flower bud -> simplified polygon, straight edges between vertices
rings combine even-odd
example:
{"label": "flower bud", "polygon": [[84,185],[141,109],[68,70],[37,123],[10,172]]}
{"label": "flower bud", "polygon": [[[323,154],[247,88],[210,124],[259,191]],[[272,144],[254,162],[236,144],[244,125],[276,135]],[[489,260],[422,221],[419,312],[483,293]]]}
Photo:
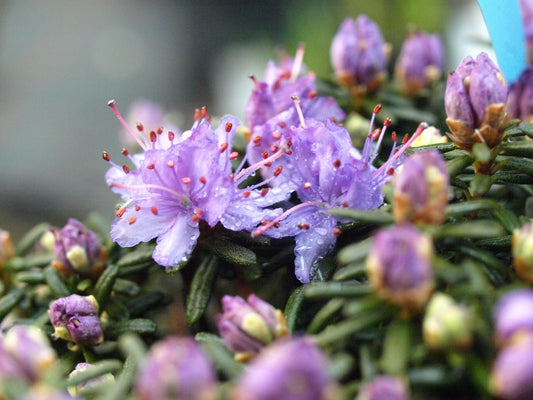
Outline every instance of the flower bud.
{"label": "flower bud", "polygon": [[507,118],[505,107],[508,93],[508,85],[501,71],[490,59],[487,54],[481,52],[474,61],[471,57],[466,57],[454,72],[449,73],[445,96],[445,106],[448,117],[446,121],[451,131],[450,137],[459,147],[470,149],[475,142],[484,142],[491,148],[495,147],[501,140],[503,133],[503,126]]}
{"label": "flower bud", "polygon": [[498,345],[506,345],[512,342],[533,339],[533,290],[529,289],[520,289],[511,291],[502,296],[495,305],[493,311],[495,326],[494,334],[495,340]]}
{"label": "flower bud", "polygon": [[533,341],[527,341],[513,344],[502,348],[498,353],[492,369],[489,386],[492,394],[499,398],[510,400],[520,400],[533,398]]}
{"label": "flower bud", "polygon": [[[68,387],[68,392],[73,396],[80,394],[80,392],[97,386],[103,384],[107,382],[114,382],[114,376],[110,373],[99,376],[77,385]],[[69,373],[69,378],[79,375],[82,372],[95,367],[91,364],[87,363],[78,363],[73,371]]]}
{"label": "flower bud", "polygon": [[332,385],[327,374],[327,359],[323,352],[307,338],[287,338],[276,342],[267,347],[249,364],[248,368],[244,371],[236,385],[232,399],[237,400],[326,400],[331,392]]}
{"label": "flower bud", "polygon": [[[56,363],[57,356],[44,333],[37,326],[27,325],[16,325],[7,331],[0,345],[0,359],[2,359],[0,370],[0,378],[4,377],[4,369],[8,367],[9,371],[5,374],[11,378],[23,379],[29,382],[35,382],[41,378],[48,369]],[[9,360],[4,364],[4,359]]]}
{"label": "flower bud", "polygon": [[359,15],[357,19],[347,18],[340,26],[332,42],[330,49],[331,62],[340,84],[353,90],[359,95],[371,94],[377,90],[385,80],[388,51],[378,25],[365,15]]}
{"label": "flower bud", "polygon": [[274,340],[287,335],[288,333],[287,323],[281,310],[277,310],[268,303],[262,300],[253,294],[251,294],[246,301],[238,296],[233,297],[228,295],[223,296],[222,301],[222,305],[223,313],[217,316],[217,324],[221,335],[230,349],[236,353],[235,358],[240,361],[246,361],[261,351],[262,348]]}
{"label": "flower bud", "polygon": [[101,242],[97,235],[86,229],[84,225],[78,221],[71,218],[65,226],[61,229],[53,229],[52,232],[55,236],[54,251],[55,258],[52,263],[57,270],[68,276],[73,273],[79,273],[91,277],[97,277],[105,267],[107,259],[107,249],[103,247]]}
{"label": "flower bud", "polygon": [[396,222],[409,221],[414,223],[431,224],[441,224],[445,218],[445,207],[448,203],[449,187],[449,176],[445,161],[437,150],[431,150],[416,153],[407,158],[394,179],[394,193],[393,214]]}
{"label": "flower bud", "polygon": [[513,119],[517,118],[527,122],[533,122],[533,67],[529,65],[521,74],[517,81],[516,81],[511,85],[507,102],[506,107],[509,117],[509,118]]}
{"label": "flower bud", "polygon": [[140,400],[157,400],[161,399],[176,400],[197,400],[210,398],[215,388],[215,372],[209,361],[194,340],[190,338],[168,337],[153,346],[145,362],[138,373],[135,385],[135,392]]}
{"label": "flower bud", "polygon": [[405,223],[391,227],[379,230],[374,236],[370,251],[366,261],[366,268],[370,283],[378,295],[390,302],[399,306],[406,312],[420,310],[427,302],[432,293],[434,286],[433,270],[430,261],[433,254],[432,238],[423,234],[410,224]]}
{"label": "flower bud", "polygon": [[51,323],[55,330],[54,335],[59,338],[81,345],[92,346],[99,344],[103,341],[103,333],[98,313],[98,305],[94,296],[81,296],[74,294],[67,297],[58,299],[52,303],[48,311]]}
{"label": "flower bud", "polygon": [[420,31],[410,32],[404,42],[396,63],[395,70],[395,74],[400,83],[403,93],[409,96],[416,96],[426,86],[440,78],[444,65],[444,49],[440,37],[436,35],[431,35]]}
{"label": "flower bud", "polygon": [[356,400],[408,400],[409,396],[408,389],[403,381],[399,378],[386,375],[376,376],[372,381],[365,384],[361,387]]}
{"label": "flower bud", "polygon": [[513,265],[516,273],[521,280],[529,283],[533,283],[533,232],[531,223],[527,223],[519,229],[514,229],[512,236],[512,247]]}
{"label": "flower bud", "polygon": [[14,247],[9,233],[10,232],[0,229],[0,269],[5,262],[14,257],[15,253]]}
{"label": "flower bud", "polygon": [[429,348],[442,350],[451,349],[463,349],[469,347],[472,341],[472,333],[470,315],[466,308],[456,303],[449,295],[442,293],[436,293],[432,297],[426,309],[426,314],[423,323],[423,331],[424,341]]}

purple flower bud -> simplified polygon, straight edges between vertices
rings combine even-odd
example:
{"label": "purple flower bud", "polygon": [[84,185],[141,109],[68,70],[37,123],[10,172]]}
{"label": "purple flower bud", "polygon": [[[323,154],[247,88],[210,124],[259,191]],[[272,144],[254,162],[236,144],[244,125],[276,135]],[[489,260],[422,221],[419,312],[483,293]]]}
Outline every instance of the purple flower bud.
{"label": "purple flower bud", "polygon": [[494,333],[496,344],[503,345],[521,340],[523,338],[533,338],[533,290],[526,289],[511,291],[502,296],[495,305],[493,311],[495,326]]}
{"label": "purple flower bud", "polygon": [[222,305],[223,313],[217,316],[217,324],[221,335],[230,349],[236,353],[235,358],[240,361],[245,361],[261,351],[262,348],[274,340],[287,335],[288,331],[287,324],[282,312],[273,307],[253,294],[251,294],[246,301],[238,296],[233,297],[228,295],[223,296],[222,301]]}
{"label": "purple flower bud", "polygon": [[518,118],[529,123],[533,121],[533,67],[529,65],[521,74],[517,81],[516,81],[511,85],[507,102],[506,107],[509,117],[513,119]]}
{"label": "purple flower bud", "polygon": [[[108,373],[94,378],[82,383],[75,386],[68,387],[68,392],[73,396],[78,395],[81,391],[98,386],[107,382],[114,382],[114,376],[110,373]],[[95,367],[91,364],[87,363],[78,363],[73,371],[69,373],[69,378],[73,377],[84,371],[85,371]]]}
{"label": "purple flower bud", "polygon": [[423,323],[423,329],[424,341],[428,347],[439,350],[454,349],[464,349],[470,346],[472,339],[472,335],[471,318],[468,309],[456,303],[449,295],[442,293],[436,293],[432,297],[426,308],[426,313]]}
{"label": "purple flower bud", "polygon": [[375,377],[371,382],[369,382],[363,385],[358,394],[357,400],[407,400],[409,397],[408,389],[403,381],[399,378],[385,375]]}
{"label": "purple flower bud", "polygon": [[0,345],[0,378],[6,377],[22,379],[31,382],[35,382],[51,367],[56,363],[57,356],[44,333],[37,327],[30,325],[17,325],[8,330],[3,338],[0,337],[1,342]]}
{"label": "purple flower bud", "polygon": [[376,23],[364,15],[359,15],[357,19],[347,18],[340,26],[332,42],[330,49],[331,62],[340,83],[344,86],[354,89],[362,94],[375,92],[382,84],[386,76],[387,50],[380,30]]}
{"label": "purple flower bud", "polygon": [[503,132],[502,128],[506,118],[505,104],[507,100],[508,86],[501,71],[490,59],[487,54],[482,52],[477,57],[475,61],[470,57],[466,57],[454,72],[449,73],[445,96],[445,106],[448,117],[446,121],[452,132],[451,138],[458,146],[468,149],[476,142],[486,142],[490,149],[500,142]]}
{"label": "purple flower bud", "polygon": [[415,96],[425,87],[432,82],[440,78],[444,65],[444,49],[440,37],[436,35],[430,35],[424,32],[416,31],[409,34],[403,45],[396,63],[395,73],[401,85],[403,92],[408,96]]}
{"label": "purple flower bud", "polygon": [[9,232],[4,230],[0,229],[0,269],[5,262],[14,257],[15,253],[14,247]]}
{"label": "purple flower bud", "polygon": [[526,341],[507,346],[500,350],[493,365],[490,381],[490,388],[492,393],[499,398],[510,400],[520,400],[533,398],[533,341]]}
{"label": "purple flower bud", "polygon": [[55,336],[80,345],[93,346],[99,344],[103,341],[103,333],[98,313],[98,305],[95,298],[91,295],[85,297],[74,294],[67,297],[61,298],[53,302],[49,309],[49,314],[52,325],[55,329]]}
{"label": "purple flower bud", "polygon": [[519,229],[514,229],[512,236],[512,247],[513,265],[516,273],[521,280],[529,283],[533,283],[533,232],[531,223],[527,223]]}
{"label": "purple flower bud", "polygon": [[97,277],[106,266],[107,254],[107,249],[103,247],[99,238],[92,232],[86,229],[82,223],[76,220],[71,218],[65,226],[61,229],[53,229],[52,232],[55,236],[54,251],[55,258],[52,263],[57,270],[68,276],[73,273],[79,273],[91,277]]}
{"label": "purple flower bud", "polygon": [[237,383],[234,394],[235,400],[326,400],[331,383],[327,375],[327,359],[323,352],[307,338],[296,338],[280,340],[265,348],[249,365]]}
{"label": "purple flower bud", "polygon": [[402,167],[394,178],[394,205],[393,212],[396,222],[409,221],[414,223],[433,224],[441,224],[445,218],[444,209],[448,202],[449,182],[449,177],[446,164],[440,153],[436,150],[417,152],[406,159]]}
{"label": "purple flower bud", "polygon": [[366,269],[372,286],[379,296],[401,307],[406,311],[413,311],[421,309],[426,303],[431,295],[434,286],[433,271],[430,261],[433,254],[433,248],[431,238],[423,234],[410,224],[406,223],[379,230],[374,236],[370,252],[366,261]]}
{"label": "purple flower bud", "polygon": [[169,337],[153,345],[146,361],[138,373],[135,385],[135,392],[141,400],[158,400],[163,399],[196,400],[204,399],[212,393],[215,387],[215,372],[209,361],[194,340],[190,338]]}
{"label": "purple flower bud", "polygon": [[524,27],[524,31],[526,39],[527,54],[528,62],[529,64],[533,64],[533,3],[529,0],[521,0],[519,1],[522,14],[522,20]]}

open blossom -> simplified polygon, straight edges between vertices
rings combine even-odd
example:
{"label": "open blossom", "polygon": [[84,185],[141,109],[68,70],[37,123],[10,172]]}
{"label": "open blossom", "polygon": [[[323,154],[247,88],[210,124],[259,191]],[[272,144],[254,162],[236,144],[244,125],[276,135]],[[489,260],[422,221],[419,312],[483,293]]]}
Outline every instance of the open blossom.
{"label": "open blossom", "polygon": [[500,345],[505,345],[514,342],[533,339],[533,290],[529,289],[520,289],[511,291],[502,296],[495,305],[493,310],[495,326],[494,335],[496,343]]}
{"label": "open blossom", "polygon": [[506,107],[509,117],[513,119],[518,118],[529,123],[533,121],[533,66],[528,66],[520,75],[517,81],[514,82],[510,87]]}
{"label": "open blossom", "polygon": [[[288,145],[283,145],[273,154],[255,165],[232,172],[231,160],[239,155],[231,151],[231,143],[239,122],[235,117],[230,116],[223,118],[217,128],[213,129],[203,110],[197,117],[192,129],[183,133],[178,139],[171,131],[167,136],[155,131],[150,136],[150,142],[138,139],[145,152],[132,156],[123,151],[137,169],[132,170],[127,166],[121,167],[112,162],[108,154],[104,152],[104,159],[113,165],[105,176],[110,189],[122,196],[124,203],[117,213],[117,217],[111,226],[111,238],[123,247],[128,247],[157,238],[157,244],[153,254],[154,260],[164,266],[171,267],[187,261],[195,246],[200,233],[199,222],[203,221],[212,227],[220,222],[227,228],[233,230],[252,230],[265,218],[270,218],[280,213],[276,210],[263,210],[263,208],[286,199],[291,194],[280,190],[264,188],[262,182],[246,189],[238,186],[259,168],[281,156],[288,150]],[[117,115],[121,119],[113,101],[109,103]]]}
{"label": "open blossom", "polygon": [[533,3],[529,0],[519,0],[522,16],[522,21],[524,26],[524,30],[526,41],[527,55],[528,63],[533,65]]}
{"label": "open blossom", "polygon": [[390,120],[382,129],[375,132],[370,131],[361,155],[353,146],[348,131],[331,121],[321,122],[312,119],[302,120],[301,125],[290,129],[289,134],[292,154],[288,160],[291,165],[291,173],[285,176],[294,186],[301,203],[285,211],[282,215],[252,232],[254,236],[264,233],[273,237],[295,236],[295,275],[303,283],[309,282],[313,276],[318,261],[333,250],[340,231],[337,225],[343,222],[341,218],[333,216],[327,211],[331,208],[349,207],[364,210],[380,207],[383,203],[382,186],[390,179],[395,167],[399,164],[399,158],[402,153],[422,131],[426,125],[422,123],[409,141],[398,152],[395,143],[388,159],[379,169],[372,165]]}

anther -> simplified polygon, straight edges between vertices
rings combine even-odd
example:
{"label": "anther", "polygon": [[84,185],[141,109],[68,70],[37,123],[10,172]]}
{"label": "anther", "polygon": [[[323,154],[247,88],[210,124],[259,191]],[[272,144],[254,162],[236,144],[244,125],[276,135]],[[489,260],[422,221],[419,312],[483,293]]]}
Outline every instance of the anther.
{"label": "anther", "polygon": [[157,134],[153,131],[151,131],[150,134],[150,139],[152,143],[155,143],[157,140]]}
{"label": "anther", "polygon": [[196,121],[200,118],[200,111],[199,109],[195,109],[194,113],[193,120]]}
{"label": "anther", "polygon": [[268,188],[263,188],[261,191],[261,196],[265,197],[267,194],[269,190]]}
{"label": "anther", "polygon": [[127,174],[130,172],[130,168],[126,165],[123,165],[122,167],[123,171]]}
{"label": "anther", "polygon": [[160,135],[163,133],[163,128],[161,127],[159,127],[156,132],[159,136]]}
{"label": "anther", "polygon": [[389,127],[390,126],[392,122],[390,118],[388,117],[387,117],[384,122],[383,125],[387,127]]}
{"label": "anther", "polygon": [[124,206],[120,208],[119,208],[116,213],[117,218],[118,217],[122,217],[124,214],[126,210],[126,207]]}
{"label": "anther", "polygon": [[265,150],[262,154],[262,158],[265,159],[267,159],[269,156],[268,152],[266,151]]}
{"label": "anther", "polygon": [[317,91],[315,90],[313,90],[308,93],[308,98],[312,99],[316,97],[317,95]]}
{"label": "anther", "polygon": [[175,165],[173,160],[169,160],[169,162],[168,160],[166,164],[169,168],[173,168],[174,166]]}
{"label": "anther", "polygon": [[377,104],[374,108],[373,112],[374,114],[378,114],[381,110],[382,109],[382,105],[381,104]]}
{"label": "anther", "polygon": [[223,142],[225,143],[220,144],[220,153],[222,153],[228,148],[229,144],[227,142]]}
{"label": "anther", "polygon": [[273,153],[277,152],[279,149],[280,148],[276,145],[274,144],[270,146],[270,151]]}
{"label": "anther", "polygon": [[278,124],[279,127],[284,128],[287,126],[286,122],[284,121],[280,121]]}
{"label": "anther", "polygon": [[200,111],[201,118],[206,118],[207,112],[207,107],[205,106],[203,106]]}
{"label": "anther", "polygon": [[249,197],[251,193],[250,190],[244,190],[243,193],[242,192],[244,198],[248,198]]}
{"label": "anther", "polygon": [[139,211],[140,209],[140,205],[136,204],[135,205],[134,207],[135,211]]}
{"label": "anther", "polygon": [[333,163],[334,168],[339,168],[341,165],[341,161],[338,159],[336,159]]}
{"label": "anther", "polygon": [[232,123],[228,122],[225,125],[225,130],[228,134],[231,131],[232,127]]}
{"label": "anther", "polygon": [[102,156],[103,160],[107,161],[107,162],[111,161],[111,158],[109,154],[105,151],[103,151]]}
{"label": "anther", "polygon": [[277,167],[273,174],[275,176],[277,176],[281,174],[283,168],[281,165]]}
{"label": "anther", "polygon": [[410,136],[408,135],[410,134],[405,134],[403,138],[402,143],[403,144],[407,143],[407,140],[408,142]]}
{"label": "anther", "polygon": [[170,142],[173,142],[175,137],[175,136],[174,132],[170,131],[168,133],[168,138]]}
{"label": "anther", "polygon": [[239,153],[235,151],[231,153],[229,157],[230,160],[234,160],[234,159],[238,158],[239,154]]}
{"label": "anther", "polygon": [[310,182],[306,182],[304,183],[303,183],[302,187],[305,189],[310,189],[312,185]]}
{"label": "anther", "polygon": [[393,142],[397,142],[397,135],[395,131],[393,131],[391,135],[391,137],[393,141]]}
{"label": "anther", "polygon": [[135,216],[131,216],[130,218],[129,216],[128,223],[131,225],[136,222],[136,218]]}
{"label": "anther", "polygon": [[154,169],[155,167],[156,166],[152,163],[150,164],[149,164],[145,167],[148,169]]}
{"label": "anther", "polygon": [[262,138],[259,136],[255,136],[252,140],[252,141],[255,145],[259,145],[261,142]]}
{"label": "anther", "polygon": [[181,180],[182,183],[185,184],[190,184],[191,182],[191,178],[189,177],[183,177]]}
{"label": "anther", "polygon": [[123,156],[128,156],[130,153],[129,152],[126,148],[122,148],[121,152]]}
{"label": "anther", "polygon": [[151,211],[154,215],[158,215],[158,210],[156,206],[151,206]]}
{"label": "anther", "polygon": [[136,127],[139,132],[143,132],[144,131],[144,127],[142,123],[138,122],[136,123]]}
{"label": "anther", "polygon": [[342,207],[347,208],[349,206],[348,201],[344,201],[342,204]]}
{"label": "anther", "polygon": [[206,180],[205,176],[201,176],[199,179],[199,181],[203,184],[207,183],[206,182]]}
{"label": "anther", "polygon": [[386,175],[393,175],[395,171],[396,170],[392,167],[388,169],[386,173],[388,174]]}
{"label": "anther", "polygon": [[334,228],[332,232],[333,236],[340,236],[342,232],[341,231],[339,228]]}

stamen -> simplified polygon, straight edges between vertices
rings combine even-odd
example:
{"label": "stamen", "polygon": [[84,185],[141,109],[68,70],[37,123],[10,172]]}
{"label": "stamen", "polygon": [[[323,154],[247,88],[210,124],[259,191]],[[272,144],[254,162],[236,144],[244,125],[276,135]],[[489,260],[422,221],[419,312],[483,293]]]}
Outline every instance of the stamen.
{"label": "stamen", "polygon": [[130,169],[127,165],[123,165],[122,167],[123,171],[127,174],[130,173]]}
{"label": "stamen", "polygon": [[341,233],[342,233],[340,229],[336,227],[337,228],[334,228],[332,232],[333,236],[337,236],[337,237],[341,235]]}
{"label": "stamen", "polygon": [[338,159],[336,159],[333,163],[334,168],[336,168],[336,169],[340,167],[341,165],[341,161]]}
{"label": "stamen", "polygon": [[281,128],[285,128],[287,125],[285,121],[280,121],[278,124],[279,127]]}
{"label": "stamen", "polygon": [[125,157],[129,156],[130,153],[129,152],[126,148],[122,148],[121,152],[123,156],[127,156]]}
{"label": "stamen", "polygon": [[252,165],[247,168],[243,169],[234,177],[237,184],[241,183],[247,176],[254,172],[261,167],[276,160],[287,151],[288,146],[290,146],[290,142],[288,142],[283,146],[276,152],[267,158]]}
{"label": "stamen", "polygon": [[225,125],[225,130],[228,134],[231,131],[232,127],[232,123],[228,122]]}
{"label": "stamen", "polygon": [[110,158],[109,152],[108,154],[105,150],[104,152],[103,150],[102,157],[105,161],[110,162],[111,160],[111,156]]}
{"label": "stamen", "polygon": [[140,209],[140,205],[136,204],[135,205],[134,207],[135,211],[139,211]]}
{"label": "stamen", "polygon": [[138,122],[137,121],[136,126],[137,130],[141,133],[144,131],[144,127],[142,123]]}
{"label": "stamen", "polygon": [[291,98],[293,101],[299,117],[301,126],[302,128],[306,128],[305,122],[302,110],[300,104],[300,100],[298,96],[296,95],[291,96]]}
{"label": "stamen", "polygon": [[290,76],[290,81],[292,82],[296,81],[297,78],[300,73],[303,61],[303,59],[305,47],[303,43],[300,43],[298,46],[293,63]]}
{"label": "stamen", "polygon": [[150,188],[164,191],[169,193],[175,196],[185,203],[189,200],[184,196],[177,192],[164,186],[153,184],[131,185],[125,185],[117,183],[112,183],[111,186],[112,187],[129,190],[137,190],[150,189]]}
{"label": "stamen", "polygon": [[154,215],[158,215],[158,210],[156,206],[151,206],[151,211]]}
{"label": "stamen", "polygon": [[253,82],[256,88],[256,89],[260,90],[261,88],[259,83],[256,78],[253,74],[250,74],[249,77]]}
{"label": "stamen", "polygon": [[199,179],[199,181],[203,184],[207,183],[206,182],[206,180],[205,176],[201,176]]}
{"label": "stamen", "polygon": [[243,193],[242,192],[244,198],[248,198],[249,197],[251,193],[250,190],[244,190]]}
{"label": "stamen", "polygon": [[225,143],[220,144],[220,153],[222,153],[228,148],[229,144],[227,142],[223,142]]}
{"label": "stamen", "polygon": [[135,216],[131,216],[130,218],[129,216],[128,223],[131,225],[136,222],[136,218]]}
{"label": "stamen", "polygon": [[277,140],[279,140],[281,138],[281,134],[280,132],[276,130],[277,131],[272,132],[272,137]]}
{"label": "stamen", "polygon": [[261,196],[264,197],[268,194],[269,190],[269,188],[263,188],[261,191]]}
{"label": "stamen", "polygon": [[282,167],[281,165],[277,167],[273,174],[275,176],[276,176],[280,175],[283,169],[283,165]]}
{"label": "stamen", "polygon": [[181,180],[182,183],[185,184],[190,184],[192,182],[190,177],[183,177]]}
{"label": "stamen", "polygon": [[200,114],[202,119],[206,118],[207,114],[207,107],[205,106],[203,106],[200,111]]}
{"label": "stamen", "polygon": [[316,90],[313,90],[308,93],[308,98],[312,99],[315,98],[318,94]]}
{"label": "stamen", "polygon": [[168,160],[166,164],[169,168],[173,168],[174,166],[175,165],[173,160],[169,160],[169,162]]}
{"label": "stamen", "polygon": [[175,135],[174,132],[170,131],[168,133],[168,138],[171,143],[173,143],[174,139],[175,139]]}
{"label": "stamen", "polygon": [[303,183],[302,187],[305,189],[310,189],[312,185],[310,182],[306,182],[304,183]]}
{"label": "stamen", "polygon": [[155,166],[152,162],[151,164],[149,164],[145,167],[148,169],[152,170],[156,167]]}
{"label": "stamen", "polygon": [[229,157],[230,160],[234,160],[234,159],[238,158],[239,154],[239,153],[235,151],[231,153]]}
{"label": "stamen", "polygon": [[200,111],[199,109],[195,109],[193,119],[195,122],[199,120],[200,116]]}
{"label": "stamen", "polygon": [[121,217],[123,216],[127,208],[126,206],[122,206],[122,207],[118,209],[115,215],[120,218]]}
{"label": "stamen", "polygon": [[255,146],[259,146],[261,142],[262,138],[260,136],[256,136],[252,139],[252,143],[253,142]]}
{"label": "stamen", "polygon": [[145,151],[147,150],[146,146],[145,145],[140,139],[131,129],[127,124],[126,122],[118,110],[116,106],[116,101],[114,100],[110,100],[107,104],[113,111],[117,118],[126,130],[137,142],[141,148]]}

